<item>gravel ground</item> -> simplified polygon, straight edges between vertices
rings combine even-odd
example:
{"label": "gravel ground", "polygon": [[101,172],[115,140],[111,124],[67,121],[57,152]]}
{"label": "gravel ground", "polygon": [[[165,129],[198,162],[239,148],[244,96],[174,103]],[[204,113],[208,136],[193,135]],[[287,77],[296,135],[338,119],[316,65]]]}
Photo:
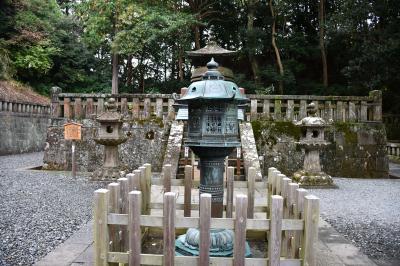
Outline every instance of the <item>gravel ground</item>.
{"label": "gravel ground", "polygon": [[22,170],[29,167],[38,166],[42,164],[43,153],[31,153],[22,155],[0,156],[0,266],[31,265],[37,260],[47,254],[58,245],[63,242],[84,224],[92,218],[92,196],[94,190],[105,185],[87,182],[85,178],[74,180],[69,176],[58,173],[45,171],[30,171]]}
{"label": "gravel ground", "polygon": [[367,255],[380,265],[400,265],[400,179],[364,179],[334,178],[334,182],[340,188],[336,189],[310,189],[311,193],[321,198],[321,204],[320,209],[322,218],[331,224],[334,228],[357,246]]}

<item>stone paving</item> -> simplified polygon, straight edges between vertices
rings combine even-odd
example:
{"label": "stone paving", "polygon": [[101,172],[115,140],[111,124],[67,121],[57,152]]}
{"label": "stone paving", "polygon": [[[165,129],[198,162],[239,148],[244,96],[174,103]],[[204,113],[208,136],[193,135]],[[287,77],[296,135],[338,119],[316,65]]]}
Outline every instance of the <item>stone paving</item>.
{"label": "stone paving", "polygon": [[41,165],[43,158],[42,152],[7,156],[0,156],[0,266],[31,265],[38,259],[49,253],[57,246],[66,240],[92,217],[92,201],[93,193],[97,188],[104,187],[104,184],[87,182],[87,178],[72,179],[70,173],[26,170],[28,168]]}
{"label": "stone paving", "polygon": [[334,183],[339,187],[336,189],[310,189],[311,193],[321,198],[320,211],[321,217],[332,225],[335,229],[372,258],[380,265],[400,265],[400,209],[399,205],[400,199],[400,179],[365,179],[343,178],[334,178]]}

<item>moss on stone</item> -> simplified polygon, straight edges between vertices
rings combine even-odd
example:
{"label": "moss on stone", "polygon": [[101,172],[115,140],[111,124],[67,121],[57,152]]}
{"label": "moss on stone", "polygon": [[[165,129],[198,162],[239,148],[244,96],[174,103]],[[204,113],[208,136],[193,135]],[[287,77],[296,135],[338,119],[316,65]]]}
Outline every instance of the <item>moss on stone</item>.
{"label": "moss on stone", "polygon": [[277,142],[279,137],[283,135],[287,136],[292,137],[296,140],[300,139],[302,133],[300,127],[296,126],[291,122],[285,121],[258,120],[251,122],[255,139],[259,143],[262,145],[275,145]]}
{"label": "moss on stone", "polygon": [[155,124],[162,128],[164,127],[163,119],[158,117],[152,116],[146,119],[139,119],[134,121],[141,125],[150,124]]}
{"label": "moss on stone", "polygon": [[353,129],[353,128],[355,125],[354,123],[346,122],[335,122],[334,125],[336,131],[341,132],[344,134],[344,138],[347,144],[357,144],[358,139],[357,138],[357,134]]}

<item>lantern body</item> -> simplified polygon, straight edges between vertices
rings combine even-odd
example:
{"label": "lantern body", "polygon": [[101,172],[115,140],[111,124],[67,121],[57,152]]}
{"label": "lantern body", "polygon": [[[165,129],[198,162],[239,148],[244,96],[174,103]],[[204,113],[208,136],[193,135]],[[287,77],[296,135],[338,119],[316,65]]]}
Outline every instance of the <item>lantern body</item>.
{"label": "lantern body", "polygon": [[238,140],[238,129],[237,106],[238,104],[220,101],[211,101],[207,104],[197,103],[189,103],[188,139],[185,143],[189,146],[214,147],[236,147],[240,144]]}

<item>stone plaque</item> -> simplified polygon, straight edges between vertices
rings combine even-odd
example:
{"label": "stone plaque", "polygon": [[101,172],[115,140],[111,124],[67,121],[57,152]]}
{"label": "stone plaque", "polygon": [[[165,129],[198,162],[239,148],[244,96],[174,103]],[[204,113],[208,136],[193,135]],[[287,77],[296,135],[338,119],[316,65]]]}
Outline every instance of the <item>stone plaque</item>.
{"label": "stone plaque", "polygon": [[82,125],[77,123],[66,123],[68,124],[64,124],[64,138],[67,140],[81,140],[81,131]]}

